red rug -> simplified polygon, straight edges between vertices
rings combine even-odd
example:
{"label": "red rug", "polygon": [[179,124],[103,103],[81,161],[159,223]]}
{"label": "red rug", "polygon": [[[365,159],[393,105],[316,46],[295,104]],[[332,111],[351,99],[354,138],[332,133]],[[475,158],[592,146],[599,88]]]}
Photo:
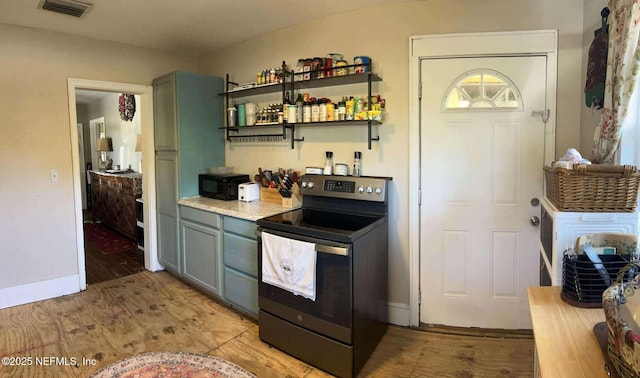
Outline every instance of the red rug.
{"label": "red rug", "polygon": [[255,378],[255,375],[230,362],[214,356],[182,352],[150,352],[121,360],[101,369],[92,375],[91,378],[165,378],[171,377],[190,378]]}
{"label": "red rug", "polygon": [[84,233],[86,240],[95,246],[105,254],[108,254],[122,252],[136,248],[136,243],[117,233],[111,230],[106,226],[100,223],[84,223]]}

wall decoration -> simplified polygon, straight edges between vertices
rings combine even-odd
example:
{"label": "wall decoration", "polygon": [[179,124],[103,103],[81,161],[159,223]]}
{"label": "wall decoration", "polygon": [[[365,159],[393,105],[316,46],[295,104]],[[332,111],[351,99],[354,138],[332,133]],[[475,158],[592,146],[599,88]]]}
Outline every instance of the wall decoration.
{"label": "wall decoration", "polygon": [[122,120],[127,121],[131,121],[134,116],[136,108],[135,99],[134,95],[130,94],[121,94],[119,98],[119,107],[118,105],[120,115]]}

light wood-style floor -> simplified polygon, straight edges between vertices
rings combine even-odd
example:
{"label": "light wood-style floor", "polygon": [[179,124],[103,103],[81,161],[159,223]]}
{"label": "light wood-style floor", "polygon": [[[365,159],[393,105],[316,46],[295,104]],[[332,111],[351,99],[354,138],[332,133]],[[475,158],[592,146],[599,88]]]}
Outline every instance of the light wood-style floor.
{"label": "light wood-style floor", "polygon": [[[89,286],[87,290],[77,294],[0,310],[0,357],[20,357],[25,362],[31,359],[31,366],[0,366],[0,377],[87,377],[97,370],[120,359],[145,352],[158,351],[175,351],[205,353],[223,358],[237,364],[261,377],[326,377],[330,376],[260,341],[256,322],[199,292],[167,273],[145,272]],[[451,335],[390,326],[385,336],[359,375],[363,377],[533,377],[533,339],[529,337],[480,337]]]}

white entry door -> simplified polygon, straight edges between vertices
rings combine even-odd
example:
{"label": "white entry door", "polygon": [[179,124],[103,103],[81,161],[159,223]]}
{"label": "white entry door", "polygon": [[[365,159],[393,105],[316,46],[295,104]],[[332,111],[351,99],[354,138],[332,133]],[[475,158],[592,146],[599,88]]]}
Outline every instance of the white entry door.
{"label": "white entry door", "polygon": [[[543,194],[544,122],[541,116],[531,113],[546,110],[546,58],[542,56],[512,56],[508,57],[481,57],[434,59],[422,60],[421,69],[422,100],[420,120],[421,124],[420,293],[420,319],[421,323],[466,327],[516,329],[531,328],[526,291],[527,286],[539,286],[539,228],[530,221],[531,217],[540,215],[540,207],[535,203]],[[470,104],[471,109],[446,109],[446,94],[455,89],[477,95],[479,91],[486,91],[486,99],[498,93],[494,84],[501,81],[513,87],[513,95],[500,97],[496,109],[487,101]],[[483,72],[487,73],[484,83],[463,79]],[[467,99],[459,97],[463,104]]]}

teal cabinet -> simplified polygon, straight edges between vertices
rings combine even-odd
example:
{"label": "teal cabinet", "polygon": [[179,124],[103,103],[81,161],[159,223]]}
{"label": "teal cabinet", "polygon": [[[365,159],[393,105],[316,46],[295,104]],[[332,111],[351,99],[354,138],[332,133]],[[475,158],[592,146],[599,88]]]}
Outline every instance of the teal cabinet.
{"label": "teal cabinet", "polygon": [[256,318],[258,313],[258,278],[257,238],[255,234],[257,226],[255,222],[227,216],[223,216],[223,250],[224,272],[224,299],[228,302]]}
{"label": "teal cabinet", "polygon": [[223,91],[223,78],[214,77],[185,72],[174,72],[153,80],[154,110],[154,130],[156,173],[156,186],[158,221],[158,252],[160,264],[180,275],[184,273],[183,261],[179,256],[178,236],[177,199],[198,195],[198,174],[208,172],[210,167],[224,166],[224,136],[221,128],[223,124],[223,101],[218,94]]}
{"label": "teal cabinet", "polygon": [[219,215],[201,210],[180,206],[180,236],[181,246],[180,251],[183,276],[188,282],[218,296],[222,297],[222,278],[221,234],[219,227]]}

